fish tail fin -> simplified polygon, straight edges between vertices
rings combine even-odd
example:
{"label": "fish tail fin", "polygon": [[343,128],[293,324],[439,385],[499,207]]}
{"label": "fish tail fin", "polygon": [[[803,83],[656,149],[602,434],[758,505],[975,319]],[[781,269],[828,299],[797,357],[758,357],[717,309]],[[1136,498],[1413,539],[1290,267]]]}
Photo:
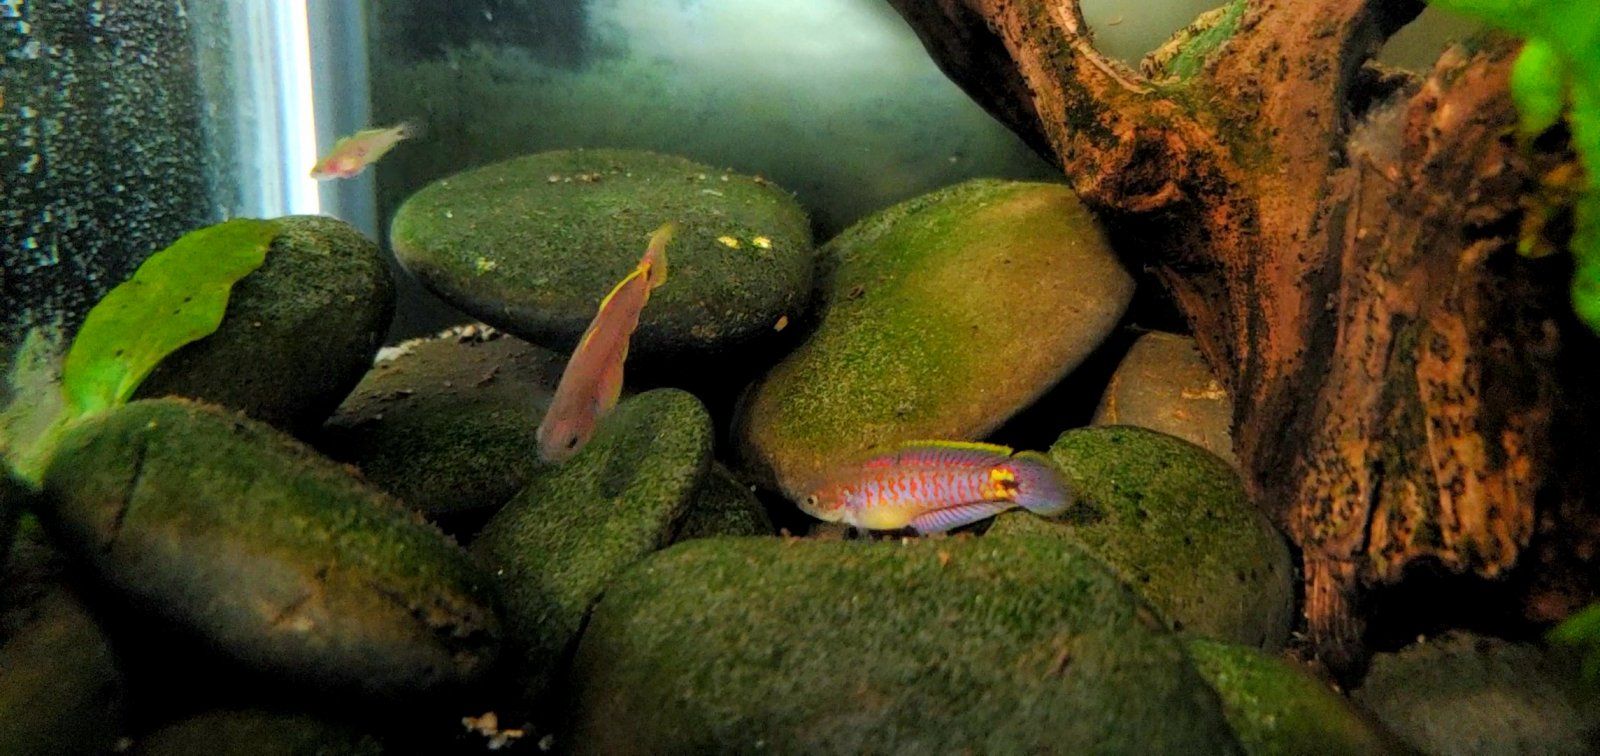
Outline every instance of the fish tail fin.
{"label": "fish tail fin", "polygon": [[1015,476],[1016,484],[1015,503],[1037,515],[1048,517],[1063,513],[1072,502],[1072,496],[1061,470],[1047,455],[1033,451],[1023,451],[1002,465]]}
{"label": "fish tail fin", "polygon": [[400,123],[395,127],[398,138],[403,140],[420,138],[426,135],[428,130],[426,125],[421,119],[413,118]]}
{"label": "fish tail fin", "polygon": [[644,261],[651,266],[650,280],[652,289],[656,288],[666,282],[668,274],[668,261],[665,249],[679,229],[677,222],[670,221],[657,228],[652,234],[645,254]]}

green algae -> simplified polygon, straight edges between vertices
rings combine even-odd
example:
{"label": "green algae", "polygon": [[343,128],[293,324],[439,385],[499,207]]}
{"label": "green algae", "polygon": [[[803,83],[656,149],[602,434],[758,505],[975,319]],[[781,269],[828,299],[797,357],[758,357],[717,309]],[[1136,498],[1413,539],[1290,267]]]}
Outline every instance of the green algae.
{"label": "green algae", "polygon": [[175,352],[152,373],[136,395],[141,398],[175,395],[227,406],[291,432],[306,431],[321,425],[366,372],[387,331],[394,308],[394,283],[380,248],[346,223],[321,216],[292,216],[271,222],[278,231],[263,265],[236,285],[226,316],[214,333]]}
{"label": "green algae", "polygon": [[1247,754],[1255,756],[1390,754],[1408,753],[1405,746],[1322,682],[1287,661],[1248,647],[1191,637],[1185,645],[1196,667],[1222,699],[1226,718]]}
{"label": "green algae", "polygon": [[[807,218],[790,195],[768,182],[675,157],[645,152],[600,149],[551,152],[509,160],[439,180],[413,195],[396,213],[390,235],[398,258],[431,289],[475,317],[540,345],[570,350],[593,317],[598,302],[639,262],[649,233],[669,220],[681,227],[668,248],[669,281],[653,293],[632,342],[633,354],[646,357],[727,349],[770,336],[779,317],[797,317],[806,305],[813,279],[814,253]],[[738,242],[735,248],[718,240],[724,237]]]}
{"label": "green algae", "polygon": [[828,465],[877,445],[921,438],[975,439],[984,435],[1029,404],[1085,357],[1119,318],[1131,295],[1132,282],[1117,264],[1094,221],[1066,187],[980,179],[896,205],[856,224],[823,247],[823,298],[820,321],[810,338],[751,389],[739,434],[747,464],[789,492]]}
{"label": "green algae", "polygon": [[1023,515],[1003,515],[989,532],[993,535],[1066,530],[1108,563],[1178,629],[1213,638],[1268,649],[1278,649],[1286,640],[1292,618],[1294,588],[1291,560],[1282,538],[1250,504],[1236,472],[1218,457],[1193,444],[1165,434],[1129,426],[1107,426],[1067,431],[1048,452],[1063,472],[1077,504],[1062,520],[1049,520]]}
{"label": "green algae", "polygon": [[714,463],[696,495],[694,500],[673,538],[674,542],[717,536],[774,536],[775,528],[765,509],[749,487],[740,481],[725,467],[719,463]]}
{"label": "green algae", "polygon": [[925,753],[1236,753],[1218,701],[1146,606],[1096,560],[1064,538],[1031,535],[876,542],[723,537],[685,542],[653,556],[613,583],[595,610],[574,662],[573,735],[563,741],[576,753]]}
{"label": "green algae", "polygon": [[212,756],[378,756],[386,752],[382,742],[347,726],[322,720],[308,715],[252,709],[221,709],[202,713],[166,725],[138,739],[134,753],[138,756],[193,756],[197,754]]}
{"label": "green algae", "polygon": [[329,691],[355,691],[377,697],[401,697],[457,688],[477,681],[495,661],[500,643],[491,583],[456,545],[389,498],[370,489],[348,471],[262,423],[209,406],[173,399],[139,401],[87,421],[69,432],[47,471],[41,519],[57,541],[96,581],[136,609],[139,624],[178,631],[222,655],[269,675]]}
{"label": "green algae", "polygon": [[520,654],[520,677],[529,702],[541,700],[558,674],[591,606],[617,575],[651,552],[667,544],[690,505],[711,462],[712,426],[706,410],[694,396],[675,389],[658,389],[624,400],[608,415],[584,449],[564,464],[536,469],[527,487],[490,520],[471,548],[501,585],[507,612],[508,631]]}
{"label": "green algae", "polygon": [[332,457],[357,465],[369,481],[432,518],[500,506],[522,489],[540,463],[535,452],[536,432],[565,363],[565,357],[476,326],[402,344],[399,355],[376,365],[325,426],[316,444]]}

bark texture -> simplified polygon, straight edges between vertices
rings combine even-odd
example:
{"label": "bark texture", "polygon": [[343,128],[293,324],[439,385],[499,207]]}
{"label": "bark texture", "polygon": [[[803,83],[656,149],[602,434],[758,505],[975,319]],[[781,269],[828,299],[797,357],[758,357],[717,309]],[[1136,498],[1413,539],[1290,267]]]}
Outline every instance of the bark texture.
{"label": "bark texture", "polygon": [[1596,340],[1573,321],[1565,290],[1571,264],[1564,255],[1532,261],[1516,254],[1516,241],[1545,175],[1560,174],[1572,161],[1559,134],[1535,151],[1518,144],[1506,82],[1518,43],[1496,37],[1449,49],[1425,77],[1370,64],[1380,45],[1423,8],[1410,0],[1239,0],[1203,17],[1134,69],[1097,53],[1076,0],[891,0],[953,79],[1061,165],[1076,190],[1107,221],[1123,250],[1154,271],[1191,324],[1206,357],[1234,395],[1237,450],[1253,495],[1303,550],[1308,632],[1321,659],[1337,672],[1357,671],[1364,660],[1362,599],[1371,587],[1395,584],[1417,572],[1470,577],[1517,602],[1497,608],[1533,621],[1553,621],[1589,597],[1596,526],[1581,498],[1598,460],[1593,432]]}

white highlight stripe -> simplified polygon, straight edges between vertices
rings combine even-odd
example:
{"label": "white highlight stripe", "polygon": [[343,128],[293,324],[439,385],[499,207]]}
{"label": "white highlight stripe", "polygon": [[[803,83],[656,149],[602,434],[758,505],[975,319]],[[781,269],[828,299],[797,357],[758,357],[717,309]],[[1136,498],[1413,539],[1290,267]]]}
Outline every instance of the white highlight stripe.
{"label": "white highlight stripe", "polygon": [[321,209],[318,183],[308,175],[318,156],[311,62],[309,26],[306,0],[281,0],[271,3],[274,12],[273,27],[281,37],[275,45],[279,108],[278,125],[285,210],[286,214],[319,214]]}

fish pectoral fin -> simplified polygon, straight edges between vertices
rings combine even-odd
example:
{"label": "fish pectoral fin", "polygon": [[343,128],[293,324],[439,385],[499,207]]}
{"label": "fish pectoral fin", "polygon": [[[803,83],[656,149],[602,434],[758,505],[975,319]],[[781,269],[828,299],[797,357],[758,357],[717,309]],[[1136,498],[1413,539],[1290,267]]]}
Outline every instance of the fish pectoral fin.
{"label": "fish pectoral fin", "polygon": [[599,414],[607,413],[618,404],[623,386],[624,367],[628,354],[628,346],[624,344],[617,359],[604,367],[597,379],[596,396]]}
{"label": "fish pectoral fin", "polygon": [[1010,503],[976,502],[948,507],[923,514],[911,520],[910,526],[920,534],[940,533],[977,522],[994,516],[1012,507]]}

